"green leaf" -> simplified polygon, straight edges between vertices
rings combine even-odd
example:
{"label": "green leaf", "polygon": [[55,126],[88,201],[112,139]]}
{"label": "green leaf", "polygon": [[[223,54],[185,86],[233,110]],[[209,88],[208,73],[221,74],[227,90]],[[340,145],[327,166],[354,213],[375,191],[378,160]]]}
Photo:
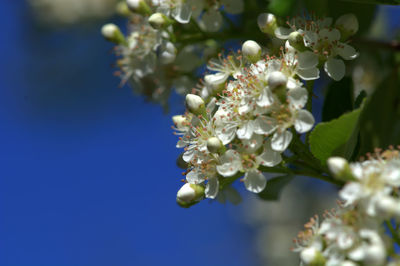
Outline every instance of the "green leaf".
{"label": "green leaf", "polygon": [[269,180],[268,181],[266,187],[262,192],[258,193],[258,195],[261,199],[266,200],[278,200],[281,192],[284,187],[293,179],[293,175],[289,174],[287,175],[281,176],[273,178]]}
{"label": "green leaf", "polygon": [[271,0],[269,3],[268,8],[269,12],[270,12],[280,17],[284,17],[288,15],[289,15],[293,8],[291,8],[295,5],[296,1],[294,0]]}
{"label": "green leaf", "polygon": [[364,99],[367,97],[367,94],[363,89],[356,98],[354,105],[354,108],[359,108],[361,105]]}
{"label": "green leaf", "polygon": [[353,94],[353,83],[351,78],[345,76],[341,81],[337,82],[332,82],[328,87],[324,102],[322,113],[322,121],[329,121],[333,119],[337,118],[344,113],[353,110],[353,100],[352,102]]}
{"label": "green leaf", "polygon": [[394,72],[390,77],[386,78],[367,101],[360,116],[360,148],[359,155],[364,155],[368,152],[373,152],[375,148],[379,148],[386,149],[390,144],[395,146],[400,144],[400,80]]}
{"label": "green leaf", "polygon": [[315,157],[320,160],[323,165],[325,165],[328,158],[332,156],[341,156],[350,159],[351,156],[357,143],[358,129],[358,120],[361,110],[360,108],[349,113],[344,114],[337,119],[332,120],[328,122],[324,122],[317,125],[310,135],[310,150]]}

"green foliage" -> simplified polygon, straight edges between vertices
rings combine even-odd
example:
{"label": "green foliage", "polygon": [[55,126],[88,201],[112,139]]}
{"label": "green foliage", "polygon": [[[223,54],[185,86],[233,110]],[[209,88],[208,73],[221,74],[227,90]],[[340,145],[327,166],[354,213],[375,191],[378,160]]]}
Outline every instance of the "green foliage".
{"label": "green foliage", "polygon": [[327,159],[332,156],[341,156],[349,159],[353,153],[355,147],[357,143],[358,127],[358,123],[357,123],[361,110],[362,109],[358,109],[343,115],[336,119],[318,124],[310,135],[309,144],[310,142],[310,150],[315,157],[320,160],[322,164],[326,164]]}
{"label": "green foliage", "polygon": [[290,14],[293,9],[294,4],[295,6],[296,1],[294,0],[271,0],[269,3],[268,8],[269,12],[270,12],[280,17],[285,17]]}
{"label": "green foliage", "polygon": [[376,148],[386,148],[390,145],[400,145],[400,84],[399,79],[396,73],[393,74],[382,82],[382,83],[368,100],[360,116],[360,147],[359,156],[363,155],[368,152],[372,152]]}
{"label": "green foliage", "polygon": [[266,188],[261,192],[257,194],[261,199],[273,201],[274,200],[278,200],[282,190],[293,178],[293,175],[289,174],[277,177],[268,180]]}
{"label": "green foliage", "polygon": [[322,121],[329,121],[338,117],[345,113],[353,110],[353,100],[352,102],[353,94],[353,82],[351,78],[345,76],[341,81],[337,82],[331,82],[328,87],[324,102],[322,113]]}

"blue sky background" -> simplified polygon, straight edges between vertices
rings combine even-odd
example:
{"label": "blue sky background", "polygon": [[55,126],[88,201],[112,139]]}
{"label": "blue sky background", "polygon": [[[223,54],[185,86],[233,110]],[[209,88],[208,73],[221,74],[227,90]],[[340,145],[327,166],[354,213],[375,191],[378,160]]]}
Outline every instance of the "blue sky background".
{"label": "blue sky background", "polygon": [[[49,32],[34,26],[23,1],[3,1],[0,5],[0,23],[3,29],[1,36],[0,111],[0,266],[36,265],[40,266],[165,265],[252,265],[252,254],[247,229],[234,220],[231,215],[239,209],[205,202],[189,210],[180,208],[175,204],[176,191],[180,188],[181,171],[175,165],[176,158],[180,151],[175,148],[176,136],[172,135],[170,116],[164,114],[159,106],[148,104],[141,98],[133,96],[129,88],[118,88],[119,79],[111,75],[114,56],[109,54],[112,45],[104,41],[99,32],[100,24],[90,28]],[[183,106],[176,98],[177,106]]]}
{"label": "blue sky background", "polygon": [[[119,79],[112,76],[113,55],[109,55],[112,45],[104,41],[99,32],[100,24],[80,29],[66,29],[59,32],[46,31],[34,25],[23,1],[4,0],[0,5],[0,24],[2,28],[0,47],[2,61],[0,75],[0,266],[58,266],[192,265],[252,265],[256,263],[251,242],[251,231],[232,217],[241,214],[239,208],[229,205],[202,203],[190,209],[180,209],[175,202],[176,191],[180,188],[181,171],[174,164],[180,151],[175,149],[176,137],[172,134],[170,116],[164,114],[159,106],[146,103],[142,98],[134,97],[128,88],[118,88]],[[178,98],[173,98],[177,106],[183,106]],[[173,112],[180,112],[179,108],[173,108]]]}

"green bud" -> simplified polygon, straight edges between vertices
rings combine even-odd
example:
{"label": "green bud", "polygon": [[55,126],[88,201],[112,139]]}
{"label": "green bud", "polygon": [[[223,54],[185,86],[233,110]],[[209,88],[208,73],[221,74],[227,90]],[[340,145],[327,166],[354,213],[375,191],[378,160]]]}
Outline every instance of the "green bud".
{"label": "green bud", "polygon": [[262,49],[258,43],[254,41],[250,40],[249,40],[242,44],[242,53],[244,57],[250,61],[250,62],[255,63],[260,60],[262,51]]}
{"label": "green bud", "polygon": [[350,166],[347,161],[343,158],[339,157],[332,157],[327,160],[327,164],[334,177],[340,180],[347,181],[356,180],[356,179],[352,173]]}
{"label": "green bud", "polygon": [[207,140],[207,148],[209,152],[214,153],[224,153],[225,149],[225,147],[222,143],[220,139],[216,137],[212,137]]}
{"label": "green bud", "polygon": [[104,38],[107,40],[117,44],[126,44],[126,41],[124,36],[117,25],[110,23],[103,25],[101,32]]}
{"label": "green bud", "polygon": [[169,19],[168,17],[161,13],[155,13],[151,15],[148,20],[149,24],[155,29],[163,29],[169,26],[173,23],[173,20]]}
{"label": "green bud", "polygon": [[202,185],[185,183],[177,193],[177,204],[184,208],[188,208],[193,205],[199,202],[204,196],[205,191],[205,187]]}
{"label": "green bud", "polygon": [[116,13],[120,15],[121,16],[128,17],[132,14],[130,10],[127,5],[126,1],[120,1],[122,2],[118,2],[118,4],[116,6]]}
{"label": "green bud", "polygon": [[275,30],[277,27],[277,22],[276,18],[273,14],[269,13],[263,13],[258,16],[257,21],[259,27],[262,32],[265,33],[272,35],[274,35]]}
{"label": "green bud", "polygon": [[126,2],[129,9],[133,12],[135,12],[144,15],[151,15],[152,13],[152,11],[150,7],[146,2],[145,0],[127,0]]}
{"label": "green bud", "polygon": [[301,52],[306,50],[306,46],[305,48],[303,37],[299,32],[295,31],[291,33],[290,33],[288,38],[289,44],[297,50]]}
{"label": "green bud", "polygon": [[186,106],[189,111],[190,112],[196,115],[206,115],[206,109],[204,101],[200,96],[192,94],[187,94],[186,97]]}

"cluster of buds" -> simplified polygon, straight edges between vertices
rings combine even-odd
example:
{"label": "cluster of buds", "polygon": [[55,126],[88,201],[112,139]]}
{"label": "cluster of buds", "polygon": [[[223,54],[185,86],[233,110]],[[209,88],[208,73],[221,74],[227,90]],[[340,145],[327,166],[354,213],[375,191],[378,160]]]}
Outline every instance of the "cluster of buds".
{"label": "cluster of buds", "polygon": [[310,18],[300,17],[296,17],[287,21],[287,27],[278,27],[271,14],[262,14],[259,18],[259,25],[261,30],[267,33],[273,32],[274,36],[280,39],[286,40],[286,47],[291,47],[299,52],[309,51],[313,55],[308,57],[309,62],[317,61],[319,66],[323,66],[328,76],[337,81],[342,79],[345,73],[345,65],[342,59],[347,60],[355,59],[358,55],[357,51],[353,47],[348,44],[349,38],[358,31],[358,19],[352,14],[347,14],[342,16],[337,19],[334,25],[332,25],[332,19],[328,17],[321,19],[314,16]]}
{"label": "cluster of buds", "polygon": [[310,223],[305,226],[306,230],[300,233],[295,241],[296,247],[294,251],[300,252],[300,257],[303,265],[327,265],[331,266],[342,265],[366,265],[371,266],[398,265],[396,261],[388,257],[388,252],[393,244],[385,234],[384,221],[393,222],[400,221],[400,197],[398,193],[400,186],[400,152],[392,147],[383,152],[379,149],[373,154],[367,154],[367,160],[349,164],[345,159],[338,157],[333,157],[328,160],[328,166],[335,177],[348,183],[338,192],[341,199],[339,211],[326,212],[322,223],[318,224],[318,217],[312,218]]}
{"label": "cluster of buds", "polygon": [[266,186],[267,181],[259,167],[274,167],[281,163],[282,159],[281,154],[288,148],[294,133],[304,133],[310,130],[315,122],[311,113],[304,108],[308,98],[308,92],[298,78],[299,71],[315,68],[315,65],[304,66],[298,62],[298,57],[295,51],[287,49],[283,49],[279,57],[272,57],[262,54],[262,49],[259,44],[253,41],[246,41],[242,47],[242,51],[210,62],[208,68],[213,72],[205,75],[203,84],[198,91],[198,95],[189,93],[186,97],[187,112],[183,115],[173,116],[176,133],[181,135],[177,145],[178,148],[185,148],[182,158],[188,165],[185,181],[191,184],[205,185],[205,197],[214,199],[219,193],[221,181],[226,178],[237,178],[244,175],[242,180],[247,190],[256,193],[261,192]]}

